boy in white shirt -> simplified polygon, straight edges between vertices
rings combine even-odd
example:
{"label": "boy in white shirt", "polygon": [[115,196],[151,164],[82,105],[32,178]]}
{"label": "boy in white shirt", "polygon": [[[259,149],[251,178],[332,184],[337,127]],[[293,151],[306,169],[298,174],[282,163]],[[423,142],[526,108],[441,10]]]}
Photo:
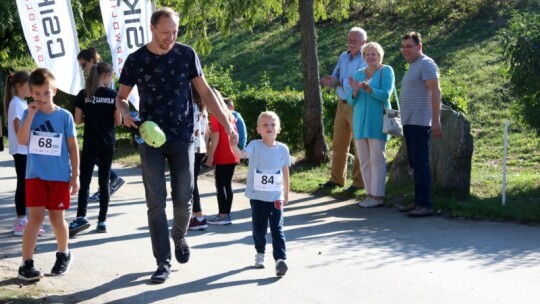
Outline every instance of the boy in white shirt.
{"label": "boy in white shirt", "polygon": [[269,223],[272,237],[273,253],[275,264],[276,275],[280,277],[287,273],[285,237],[283,229],[283,208],[288,203],[289,187],[289,167],[291,163],[288,146],[275,140],[280,131],[280,120],[276,113],[268,111],[260,114],[257,121],[257,131],[263,139],[251,141],[242,151],[235,145],[231,145],[238,158],[249,158],[249,164],[248,175],[245,194],[250,200],[252,211],[253,237],[257,253],[255,257],[255,268],[264,268],[264,259],[267,229]]}

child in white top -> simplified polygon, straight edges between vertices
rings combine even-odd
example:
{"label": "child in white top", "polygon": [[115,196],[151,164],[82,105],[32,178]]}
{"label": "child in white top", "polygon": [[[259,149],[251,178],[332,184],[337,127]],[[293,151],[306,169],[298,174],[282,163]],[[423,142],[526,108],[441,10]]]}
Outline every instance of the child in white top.
{"label": "child in white top", "polygon": [[[4,106],[4,110],[6,114],[8,133],[9,153],[13,156],[17,178],[17,184],[15,194],[15,202],[17,217],[13,224],[13,231],[15,236],[22,236],[27,223],[25,199],[25,177],[28,147],[25,145],[20,145],[17,140],[17,132],[21,126],[21,122],[24,112],[28,108],[27,103],[24,99],[31,96],[28,81],[30,73],[26,71],[19,71],[8,75],[5,83]],[[40,233],[44,232],[41,229]]]}
{"label": "child in white top", "polygon": [[289,167],[291,163],[288,146],[275,140],[280,131],[280,120],[276,113],[268,111],[260,114],[257,121],[257,131],[263,139],[251,141],[242,151],[235,145],[231,145],[238,158],[249,158],[249,164],[248,175],[245,194],[250,200],[252,211],[252,232],[256,250],[255,263],[255,268],[264,268],[264,259],[267,229],[269,223],[272,237],[273,253],[276,275],[280,277],[287,273],[285,237],[283,229],[283,209],[289,199]]}

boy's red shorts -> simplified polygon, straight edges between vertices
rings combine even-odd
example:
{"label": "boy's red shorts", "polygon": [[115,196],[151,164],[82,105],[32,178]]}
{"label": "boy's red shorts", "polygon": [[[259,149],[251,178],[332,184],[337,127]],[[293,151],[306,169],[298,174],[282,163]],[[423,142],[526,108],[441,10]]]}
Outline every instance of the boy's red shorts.
{"label": "boy's red shorts", "polygon": [[69,182],[55,181],[47,181],[36,178],[34,179],[26,179],[26,207],[44,207],[49,210],[65,210],[70,208],[70,189]]}

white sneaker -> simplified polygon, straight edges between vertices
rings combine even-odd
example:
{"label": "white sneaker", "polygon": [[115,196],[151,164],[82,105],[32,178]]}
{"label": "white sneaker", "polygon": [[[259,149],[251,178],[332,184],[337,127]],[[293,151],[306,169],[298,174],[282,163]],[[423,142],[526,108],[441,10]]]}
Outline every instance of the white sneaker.
{"label": "white sneaker", "polygon": [[288,269],[288,267],[285,261],[286,260],[278,259],[276,262],[275,271],[276,269],[276,276],[281,277],[285,275]]}
{"label": "white sneaker", "polygon": [[372,197],[367,197],[367,198],[359,203],[357,204],[361,207],[367,208],[371,208],[378,207],[384,205],[384,201],[382,198],[381,200],[377,200]]}
{"label": "white sneaker", "polygon": [[362,206],[362,204],[363,204],[372,197],[370,196],[366,196],[363,200],[357,203],[359,205],[357,206]]}
{"label": "white sneaker", "polygon": [[258,269],[260,269],[265,268],[264,261],[265,255],[262,253],[257,253],[255,256],[255,262],[254,267]]}

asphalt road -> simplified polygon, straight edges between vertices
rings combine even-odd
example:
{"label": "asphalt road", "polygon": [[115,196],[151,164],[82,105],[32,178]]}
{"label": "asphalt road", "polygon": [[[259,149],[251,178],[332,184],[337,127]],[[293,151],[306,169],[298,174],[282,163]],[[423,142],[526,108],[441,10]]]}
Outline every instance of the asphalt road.
{"label": "asphalt road", "polygon": [[[127,182],[112,198],[108,219],[109,233],[100,234],[93,231],[97,222],[98,204],[89,204],[89,218],[93,226],[69,241],[75,259],[68,274],[61,277],[46,277],[35,284],[18,286],[22,292],[30,288],[47,297],[47,303],[339,303],[538,303],[540,296],[540,228],[536,226],[452,219],[439,217],[411,219],[391,208],[361,209],[351,200],[340,201],[330,197],[292,193],[290,202],[286,209],[286,230],[289,271],[282,279],[275,277],[269,240],[266,269],[252,268],[255,252],[252,241],[249,203],[243,194],[244,185],[234,184],[233,224],[229,226],[211,226],[205,231],[188,232],[188,241],[193,251],[189,263],[181,265],[174,261],[171,278],[163,284],[151,284],[148,277],[157,269],[152,254],[147,226],[144,193],[139,168],[123,168],[116,166],[117,171]],[[0,293],[15,289],[20,282],[15,279],[20,262],[21,238],[12,236],[11,228],[15,215],[14,202],[15,174],[12,158],[5,152],[1,152],[0,160]],[[45,222],[46,234],[39,238],[35,258],[37,267],[47,274],[54,263],[55,242],[50,225]],[[203,209],[208,216],[218,212],[213,179],[206,177],[200,181]],[[76,200],[73,196],[71,209],[66,213],[68,222],[75,217]],[[96,190],[97,180],[94,176],[91,189]]]}

